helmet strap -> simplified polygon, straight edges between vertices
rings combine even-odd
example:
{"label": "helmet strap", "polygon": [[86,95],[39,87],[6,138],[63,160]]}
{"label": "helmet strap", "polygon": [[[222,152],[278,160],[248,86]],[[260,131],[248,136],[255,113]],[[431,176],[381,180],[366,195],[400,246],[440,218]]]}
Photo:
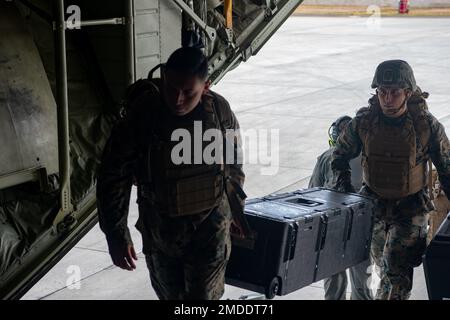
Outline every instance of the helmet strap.
{"label": "helmet strap", "polygon": [[394,114],[396,114],[405,107],[406,107],[407,102],[408,98],[405,98],[402,104],[396,109],[395,110]]}

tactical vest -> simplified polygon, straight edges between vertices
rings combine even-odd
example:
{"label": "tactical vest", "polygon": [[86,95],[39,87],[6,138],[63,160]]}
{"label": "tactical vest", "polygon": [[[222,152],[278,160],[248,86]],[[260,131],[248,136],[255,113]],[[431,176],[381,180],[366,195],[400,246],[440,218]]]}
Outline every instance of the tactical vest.
{"label": "tactical vest", "polygon": [[[151,97],[152,105],[151,115],[146,127],[150,128],[144,143],[149,144],[140,149],[145,150],[139,161],[138,187],[140,195],[151,201],[170,216],[174,217],[205,213],[219,205],[224,194],[224,167],[223,163],[206,164],[203,160],[203,151],[209,142],[202,142],[202,160],[200,164],[194,164],[194,122],[188,120],[175,128],[171,125],[169,112],[163,112],[164,106],[159,95]],[[191,163],[174,164],[171,157],[173,147],[181,141],[171,141],[172,129],[183,129],[189,131],[191,138]],[[197,108],[203,108],[201,118],[196,121],[202,121],[202,138],[204,132],[209,129],[217,129],[222,134],[221,125],[215,108],[219,107],[213,93],[208,93],[202,97],[203,101]]]}
{"label": "tactical vest", "polygon": [[363,143],[362,158],[363,180],[366,185],[383,199],[399,199],[418,192],[428,185],[427,162],[429,158],[428,151],[428,142],[430,138],[431,130],[424,111],[424,99],[414,98],[408,102],[408,112],[402,125],[393,125],[388,123],[382,117],[382,113],[378,99],[375,95],[370,101],[369,112],[362,117],[359,130],[360,136]]}

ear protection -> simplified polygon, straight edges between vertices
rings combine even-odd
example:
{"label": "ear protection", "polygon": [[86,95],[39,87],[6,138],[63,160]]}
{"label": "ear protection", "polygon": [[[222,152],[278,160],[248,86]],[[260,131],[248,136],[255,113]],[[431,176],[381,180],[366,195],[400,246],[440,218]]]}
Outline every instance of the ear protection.
{"label": "ear protection", "polygon": [[334,122],[332,124],[329,128],[328,131],[329,141],[328,141],[330,146],[335,146],[337,140],[341,132],[339,127],[342,122],[345,121],[349,122],[352,118],[348,116],[343,116],[339,118]]}

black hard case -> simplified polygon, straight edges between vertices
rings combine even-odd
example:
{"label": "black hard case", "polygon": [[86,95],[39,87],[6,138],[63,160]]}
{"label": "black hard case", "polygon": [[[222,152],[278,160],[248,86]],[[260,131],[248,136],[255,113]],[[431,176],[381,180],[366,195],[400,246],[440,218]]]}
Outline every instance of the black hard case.
{"label": "black hard case", "polygon": [[243,241],[233,237],[233,246],[226,272],[226,283],[243,288],[262,293],[271,298],[275,295],[285,295],[344,270],[349,267],[368,259],[373,221],[373,199],[355,194],[347,194],[324,188],[313,188],[246,201],[245,213],[251,228],[257,233],[254,241]]}
{"label": "black hard case", "polygon": [[430,300],[450,300],[450,212],[447,217],[443,222],[427,248],[423,260],[423,264],[428,294]]}

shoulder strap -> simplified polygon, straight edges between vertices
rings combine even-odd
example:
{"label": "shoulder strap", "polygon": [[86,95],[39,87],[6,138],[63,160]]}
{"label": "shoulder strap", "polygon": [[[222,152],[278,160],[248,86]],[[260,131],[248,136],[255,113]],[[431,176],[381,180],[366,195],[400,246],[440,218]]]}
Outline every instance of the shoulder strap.
{"label": "shoulder strap", "polygon": [[[233,217],[239,224],[242,228],[243,233],[246,238],[253,238],[254,236],[252,231],[245,216],[244,209],[242,203],[246,200],[247,196],[244,191],[238,183],[232,179],[231,180],[230,167],[225,163],[223,164],[224,184],[224,188],[232,213]],[[227,144],[226,129],[223,123],[223,117],[222,110],[220,110],[217,95],[211,92],[209,93],[213,99],[212,108],[220,127],[222,132],[223,142],[223,161],[226,162],[226,142]]]}
{"label": "shoulder strap", "polygon": [[377,96],[375,95],[368,100],[368,107],[362,108],[358,111],[356,117],[360,117],[359,124],[357,130],[361,137],[361,139],[365,141],[370,133],[369,133],[379,112],[380,108]]}
{"label": "shoulder strap", "polygon": [[[141,132],[140,145],[138,174],[140,181],[140,189],[141,195],[151,201],[155,199],[153,180],[153,175],[151,165],[151,160],[152,144],[154,143],[158,114],[158,107],[154,106],[151,108],[145,108],[145,112],[140,119],[140,126],[145,129]],[[141,83],[141,88],[136,88],[137,92],[134,101],[145,94],[149,95],[151,100],[155,99],[160,99],[160,93],[158,79],[143,79]]]}
{"label": "shoulder strap", "polygon": [[411,114],[413,121],[414,128],[418,137],[422,147],[426,147],[430,138],[431,134],[431,129],[426,116],[426,111],[420,105],[416,104],[408,105],[408,110]]}
{"label": "shoulder strap", "polygon": [[139,79],[128,87],[126,90],[125,94],[125,98],[127,102],[132,103],[143,94],[146,93],[155,94],[159,94],[159,88],[158,86],[153,79]]}

